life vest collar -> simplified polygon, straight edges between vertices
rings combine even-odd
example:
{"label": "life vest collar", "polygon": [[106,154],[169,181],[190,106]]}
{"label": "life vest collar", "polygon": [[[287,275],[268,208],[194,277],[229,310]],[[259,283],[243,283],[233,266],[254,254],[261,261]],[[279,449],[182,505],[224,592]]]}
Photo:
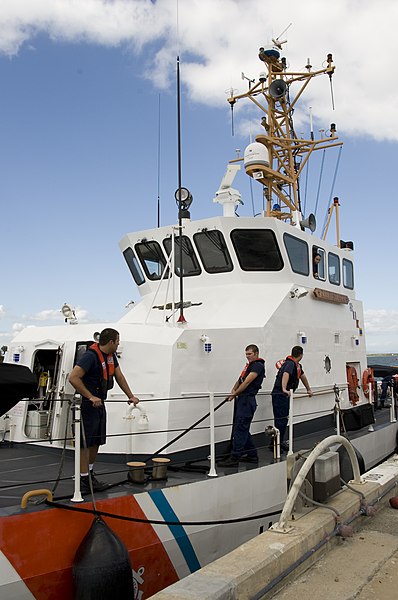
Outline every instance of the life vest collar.
{"label": "life vest collar", "polygon": [[102,376],[105,381],[111,380],[114,375],[115,370],[114,357],[112,353],[106,355],[106,362],[104,354],[100,349],[98,343],[94,343],[88,348],[95,352],[100,362],[102,369]]}
{"label": "life vest collar", "polygon": [[297,379],[300,379],[302,374],[302,369],[301,365],[295,358],[290,355],[289,354],[286,358],[286,360],[290,360],[294,362],[297,368]]}
{"label": "life vest collar", "polygon": [[240,378],[243,380],[245,377],[248,369],[250,365],[251,364],[255,362],[261,362],[264,364],[265,364],[265,360],[261,358],[258,358],[251,362],[248,362],[241,373]]}

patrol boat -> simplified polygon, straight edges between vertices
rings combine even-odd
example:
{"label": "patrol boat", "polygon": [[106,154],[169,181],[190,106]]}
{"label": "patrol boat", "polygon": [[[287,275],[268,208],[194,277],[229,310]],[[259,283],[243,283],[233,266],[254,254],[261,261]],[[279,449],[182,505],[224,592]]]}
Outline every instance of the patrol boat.
{"label": "patrol boat", "polygon": [[[190,219],[191,192],[179,186],[176,196],[179,207],[178,224],[125,234],[119,246],[142,299],[116,323],[78,324],[71,306],[62,307],[67,325],[26,329],[13,338],[5,361],[31,368],[37,379],[37,394],[7,410],[1,420],[3,464],[0,526],[2,598],[70,600],[73,596],[72,562],[77,549],[92,522],[93,498],[87,497],[82,505],[74,495],[73,468],[74,433],[73,420],[74,391],[67,378],[78,358],[107,325],[120,331],[119,362],[141,403],[134,410],[116,385],[108,395],[108,437],[96,463],[97,475],[113,486],[95,496],[95,510],[109,515],[105,519],[127,547],[131,558],[137,598],[145,598],[229,551],[270,526],[283,505],[287,490],[287,462],[268,449],[273,419],[270,394],[279,364],[296,344],[304,347],[303,366],[315,396],[311,398],[299,387],[294,400],[290,426],[290,451],[310,447],[336,425],[356,431],[349,434],[366,470],[394,451],[397,426],[394,414],[381,410],[375,424],[372,409],[372,374],[367,368],[362,303],[356,298],[353,245],[339,239],[339,202],[336,197],[330,207],[327,227],[336,219],[336,242],[326,241],[326,234],[317,235],[314,215],[303,215],[299,184],[314,153],[341,146],[334,123],[324,137],[299,137],[293,125],[293,113],[302,103],[302,94],[315,77],[331,83],[335,69],[331,53],[318,71],[308,64],[304,71],[289,71],[280,43],[259,50],[262,72],[245,93],[229,96],[229,106],[248,100],[259,109],[258,133],[241,157],[232,158],[214,198],[216,216],[196,221]],[[259,466],[241,463],[235,468],[219,469],[214,458],[226,455],[231,434],[232,404],[224,401],[241,368],[246,345],[257,343],[268,367],[251,430],[260,451]],[[236,217],[242,194],[232,185],[241,167],[264,192],[264,209],[259,217]],[[20,508],[18,502],[24,492],[47,487],[47,502]]]}

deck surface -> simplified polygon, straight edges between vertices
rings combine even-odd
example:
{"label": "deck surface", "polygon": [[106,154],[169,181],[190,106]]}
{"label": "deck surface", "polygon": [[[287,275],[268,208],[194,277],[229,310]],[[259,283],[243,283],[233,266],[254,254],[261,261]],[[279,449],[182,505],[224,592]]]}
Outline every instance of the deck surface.
{"label": "deck surface", "polygon": [[[0,516],[15,514],[21,511],[20,502],[23,495],[28,491],[43,488],[53,491],[54,499],[68,502],[73,495],[74,485],[73,477],[74,465],[74,458],[71,451],[67,451],[63,457],[60,449],[44,448],[35,443],[19,444],[3,442],[0,445]],[[135,484],[128,481],[127,458],[118,456],[118,462],[103,460],[100,454],[95,464],[96,477],[111,484],[105,492],[96,493],[96,498],[104,498],[116,495],[133,494],[207,479],[206,467],[209,467],[209,460],[204,460],[186,464],[171,462],[166,480],[157,481],[151,480],[149,469],[145,483]],[[259,464],[239,463],[239,467],[229,468],[222,468],[217,465],[217,476],[223,476],[236,472],[265,466],[274,462],[273,452],[268,448],[270,438],[264,434],[261,438],[264,445],[258,448]],[[298,438],[295,442],[294,450],[308,449],[327,436],[336,434],[333,428]],[[389,421],[389,409],[376,411],[377,423],[374,427],[381,427]],[[29,502],[29,510],[39,510],[46,506],[42,504],[35,505]],[[361,431],[349,432],[348,437],[352,439],[361,435]],[[281,460],[285,460],[287,454],[282,454]]]}

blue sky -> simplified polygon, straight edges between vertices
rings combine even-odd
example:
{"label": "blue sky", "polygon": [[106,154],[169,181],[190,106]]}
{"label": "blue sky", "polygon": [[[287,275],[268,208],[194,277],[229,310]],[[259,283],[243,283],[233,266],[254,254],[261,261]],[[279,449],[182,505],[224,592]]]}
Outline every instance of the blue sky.
{"label": "blue sky", "polygon": [[[139,298],[117,244],[126,232],[155,226],[158,186],[158,144],[160,103],[160,188],[162,225],[177,220],[174,192],[177,187],[176,135],[175,56],[181,54],[183,154],[183,184],[193,192],[192,218],[219,215],[222,209],[212,201],[229,159],[249,143],[249,130],[258,131],[252,113],[238,106],[235,112],[235,137],[231,136],[230,111],[225,92],[231,87],[242,91],[246,86],[240,72],[256,78],[261,68],[256,52],[289,25],[285,50],[290,66],[301,70],[310,56],[315,67],[321,66],[327,52],[333,52],[336,65],[334,88],[336,111],[331,111],[328,79],[318,80],[306,106],[313,105],[316,132],[335,121],[341,138],[345,143],[333,195],[341,197],[341,238],[354,240],[356,252],[356,282],[358,295],[365,303],[368,351],[398,351],[398,314],[393,259],[396,253],[395,186],[398,128],[396,124],[398,85],[392,76],[398,43],[393,28],[398,11],[393,0],[330,3],[308,0],[302,5],[288,1],[283,16],[269,0],[178,0],[116,0],[112,2],[101,0],[2,0],[0,11],[0,192],[1,196],[0,345],[6,344],[22,326],[63,322],[59,310],[65,301],[74,305],[82,321],[115,320],[123,314],[126,302]],[[242,216],[261,209],[261,189],[255,187],[252,202],[248,178],[241,172],[233,184],[241,191],[245,204],[239,211]],[[318,224],[323,223],[338,151],[328,154],[317,216]],[[309,130],[305,104],[298,113],[298,132]],[[307,213],[313,210],[318,182],[316,178],[308,196]]]}

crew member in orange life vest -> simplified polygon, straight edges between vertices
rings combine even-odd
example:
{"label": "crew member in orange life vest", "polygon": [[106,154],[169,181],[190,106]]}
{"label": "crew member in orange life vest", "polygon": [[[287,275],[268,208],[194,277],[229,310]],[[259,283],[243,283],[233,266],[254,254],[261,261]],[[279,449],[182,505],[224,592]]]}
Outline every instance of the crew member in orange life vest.
{"label": "crew member in orange life vest", "polygon": [[90,471],[94,491],[100,491],[107,488],[108,484],[98,481],[93,472],[93,467],[98,451],[99,445],[106,444],[106,413],[105,402],[108,390],[113,387],[113,377],[126,395],[129,403],[136,405],[139,401],[132,392],[120,368],[116,354],[120,339],[119,334],[115,329],[107,328],[100,333],[99,342],[92,345],[88,349],[78,361],[69,377],[69,381],[78,393],[82,395],[81,418],[82,422],[81,451],[80,467],[82,492],[90,492],[89,475]]}
{"label": "crew member in orange life vest", "polygon": [[289,446],[283,441],[288,422],[290,390],[296,391],[300,380],[302,381],[307,390],[309,396],[314,396],[309,383],[299,362],[303,356],[303,348],[299,346],[292,347],[291,355],[287,357],[277,374],[274,386],[272,392],[272,401],[275,424],[275,426],[280,432],[280,442],[282,451],[287,451]]}
{"label": "crew member in orange life vest", "polygon": [[256,399],[256,395],[261,387],[265,374],[265,361],[259,357],[259,349],[256,345],[252,344],[245,348],[246,357],[248,361],[241,375],[234,385],[228,398],[229,402],[235,399],[234,416],[232,431],[232,442],[231,455],[225,460],[218,462],[219,466],[230,467],[238,466],[239,461],[254,463],[258,463],[258,454],[250,433],[250,426],[257,406]]}

